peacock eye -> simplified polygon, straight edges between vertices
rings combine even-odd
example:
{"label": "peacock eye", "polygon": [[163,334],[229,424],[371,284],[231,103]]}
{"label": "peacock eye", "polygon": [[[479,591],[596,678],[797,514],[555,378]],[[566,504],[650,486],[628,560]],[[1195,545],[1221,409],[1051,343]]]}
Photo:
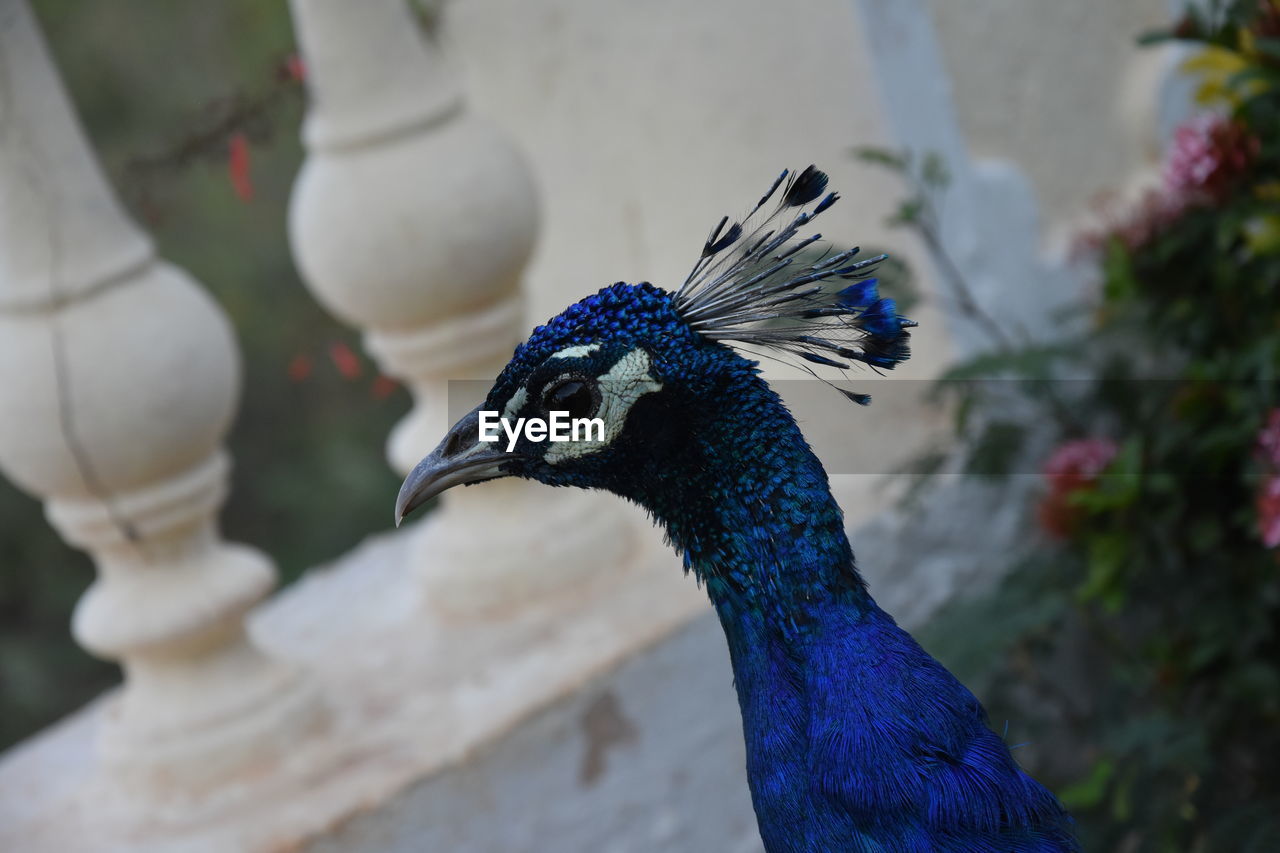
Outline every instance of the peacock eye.
{"label": "peacock eye", "polygon": [[544,408],[549,412],[562,411],[567,412],[570,418],[591,418],[599,407],[599,394],[594,382],[584,378],[574,377],[559,380],[547,387],[543,394]]}

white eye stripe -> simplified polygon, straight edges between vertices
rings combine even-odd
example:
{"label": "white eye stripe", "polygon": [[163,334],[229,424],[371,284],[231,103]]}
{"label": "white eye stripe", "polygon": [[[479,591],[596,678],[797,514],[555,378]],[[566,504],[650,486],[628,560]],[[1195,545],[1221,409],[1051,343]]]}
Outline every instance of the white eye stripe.
{"label": "white eye stripe", "polygon": [[651,358],[643,348],[635,348],[619,359],[605,375],[598,377],[601,401],[595,416],[604,422],[604,440],[584,440],[549,444],[543,458],[548,464],[555,464],[562,460],[576,458],[601,450],[609,445],[621,431],[631,407],[643,395],[661,390],[662,385],[650,375]]}
{"label": "white eye stripe", "polygon": [[[528,393],[526,388],[522,386],[516,390],[504,408],[503,417],[512,420],[516,418],[518,412],[524,407],[528,400]],[[553,354],[547,358],[579,358],[590,354],[600,349],[601,344],[597,343],[572,346]]]}
{"label": "white eye stripe", "polygon": [[503,412],[503,417],[509,420],[514,420],[517,414],[527,401],[527,390],[522,386],[516,390],[506,405]]}
{"label": "white eye stripe", "polygon": [[553,354],[548,358],[580,358],[591,354],[602,347],[599,343],[588,344],[572,346]]}

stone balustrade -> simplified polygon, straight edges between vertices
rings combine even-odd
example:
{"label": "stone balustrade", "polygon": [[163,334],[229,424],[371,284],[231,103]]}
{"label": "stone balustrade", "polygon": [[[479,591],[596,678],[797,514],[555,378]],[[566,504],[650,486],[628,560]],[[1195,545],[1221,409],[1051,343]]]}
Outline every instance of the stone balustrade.
{"label": "stone balustrade", "polygon": [[240,367],[233,334],[222,311],[187,273],[157,258],[151,241],[121,210],[84,139],[29,9],[23,0],[0,2],[0,469],[18,485],[44,500],[49,521],[68,543],[92,553],[99,574],[74,611],[73,632],[81,645],[98,656],[121,662],[125,684],[103,712],[97,750],[105,772],[123,789],[146,792],[202,790],[294,746],[323,716],[317,697],[302,673],[263,654],[245,635],[244,616],[274,585],[274,567],[265,554],[221,539],[215,517],[226,496],[230,460],[221,446],[236,404]]}
{"label": "stone balustrade", "polygon": [[[220,446],[233,412],[240,366],[226,318],[188,276],[156,259],[149,239],[124,215],[90,153],[25,0],[0,0],[0,456],[5,475],[48,502],[50,520],[68,541],[93,552],[101,574],[76,612],[75,634],[90,651],[123,661],[127,678],[122,690],[6,756],[0,764],[0,850],[263,850],[325,836],[335,823],[441,772],[688,621],[705,604],[656,535],[620,503],[581,493],[548,494],[513,480],[462,492],[424,522],[369,546],[248,619],[270,589],[275,572],[264,554],[220,540],[214,518],[226,493],[229,459]],[[537,231],[536,195],[525,164],[498,132],[463,109],[456,82],[401,0],[354,4],[300,0],[293,5],[314,101],[303,133],[309,150],[293,201],[289,230],[301,269],[323,305],[366,331],[367,346],[387,372],[406,380],[416,407],[388,440],[391,465],[405,471],[445,433],[450,380],[492,379],[526,329],[520,279]]]}
{"label": "stone balustrade", "polygon": [[[388,374],[403,379],[414,394],[414,408],[389,436],[388,455],[392,467],[403,475],[441,439],[450,424],[450,380],[483,380],[455,390],[454,416],[471,409],[482,394],[528,329],[520,281],[537,233],[537,194],[527,165],[501,133],[467,109],[457,79],[437,44],[422,38],[404,0],[373,0],[354,6],[341,0],[290,0],[312,99],[302,134],[309,154],[295,184],[288,231],[299,269],[317,299],[339,317],[365,331],[366,347]],[[505,612],[533,597],[622,569],[627,561],[632,533],[613,505],[567,490],[552,494],[520,481],[499,481],[447,495],[442,510],[419,525],[414,561],[428,606],[456,615]]]}

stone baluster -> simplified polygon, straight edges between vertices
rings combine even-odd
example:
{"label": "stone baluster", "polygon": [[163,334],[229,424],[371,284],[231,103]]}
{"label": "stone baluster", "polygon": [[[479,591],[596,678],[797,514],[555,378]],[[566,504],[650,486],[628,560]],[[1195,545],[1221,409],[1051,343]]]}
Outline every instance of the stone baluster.
{"label": "stone baluster", "polygon": [[[402,474],[440,441],[449,423],[449,381],[484,380],[455,391],[454,415],[474,406],[527,330],[519,283],[538,231],[536,194],[525,163],[500,133],[465,109],[461,88],[437,45],[423,37],[404,0],[290,0],[312,100],[303,133],[308,155],[293,191],[289,233],[297,265],[316,298],[339,318],[365,331],[365,346],[387,374],[403,379],[413,393],[415,407],[393,431],[388,442],[389,464]],[[420,525],[415,557],[431,606],[461,615],[501,609],[624,563],[628,531],[614,504],[571,490],[531,492],[529,483],[501,480],[448,494],[441,509]]]}
{"label": "stone baluster", "polygon": [[[124,686],[103,710],[98,749],[112,789],[132,792],[199,791],[252,763],[259,767],[320,717],[319,705],[305,677],[259,651],[245,634],[244,615],[273,586],[274,565],[256,550],[222,540],[215,516],[227,493],[229,458],[222,446],[238,394],[239,366],[233,334],[222,311],[188,274],[156,257],[151,240],[126,216],[110,189],[79,127],[31,11],[23,0],[0,0],[0,471],[45,503],[48,520],[69,543],[92,553],[99,575],[74,611],[73,634],[85,649],[124,666]],[[58,566],[30,566],[29,571],[58,571]]]}
{"label": "stone baluster", "polygon": [[[952,85],[926,0],[855,0],[885,114],[894,142],[919,156],[938,155],[952,176],[941,201],[941,240],[950,257],[964,273],[975,298],[1014,341],[1053,334],[1062,309],[1082,293],[1081,272],[1040,254],[1041,230],[1039,206],[1031,182],[1015,164],[1001,159],[973,159],[963,134],[952,95]],[[944,305],[957,353],[966,357],[1001,345],[953,303]],[[948,274],[944,268],[938,270],[939,278]]]}

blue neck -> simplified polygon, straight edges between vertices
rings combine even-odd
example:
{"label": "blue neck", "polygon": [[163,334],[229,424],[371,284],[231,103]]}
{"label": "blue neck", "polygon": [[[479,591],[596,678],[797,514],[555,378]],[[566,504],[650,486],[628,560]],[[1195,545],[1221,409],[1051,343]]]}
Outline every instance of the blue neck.
{"label": "blue neck", "polygon": [[653,513],[705,586],[724,628],[742,717],[750,783],[761,830],[770,850],[838,850],[815,834],[808,797],[810,722],[828,700],[823,673],[833,665],[853,679],[861,657],[856,646],[845,647],[840,637],[847,626],[874,621],[879,614],[855,568],[840,509],[831,496],[826,474],[781,401],[753,372],[743,372],[708,406],[686,406],[683,410],[708,413],[689,426],[680,456],[647,467],[640,493],[631,495]]}
{"label": "blue neck", "polygon": [[1001,850],[1076,851],[1068,818],[1051,795],[1020,771],[1002,740],[987,727],[979,701],[873,603],[856,569],[839,508],[831,496],[825,472],[778,397],[750,369],[715,376],[691,398],[651,412],[646,427],[672,430],[683,440],[661,443],[663,458],[637,456],[615,488],[650,509],[707,587],[726,635],[742,717],[748,777],[762,836],[769,851],[892,850]]}
{"label": "blue neck", "polygon": [[[815,606],[841,602],[859,610],[871,604],[862,581],[855,568],[840,509],[832,497],[825,471],[780,399],[751,369],[733,375],[728,388],[722,388],[712,415],[690,427],[681,458],[656,466],[634,498],[653,513],[689,566],[704,584],[725,625],[746,620],[787,632],[800,631],[814,618]],[[702,472],[689,478],[687,471]]]}

